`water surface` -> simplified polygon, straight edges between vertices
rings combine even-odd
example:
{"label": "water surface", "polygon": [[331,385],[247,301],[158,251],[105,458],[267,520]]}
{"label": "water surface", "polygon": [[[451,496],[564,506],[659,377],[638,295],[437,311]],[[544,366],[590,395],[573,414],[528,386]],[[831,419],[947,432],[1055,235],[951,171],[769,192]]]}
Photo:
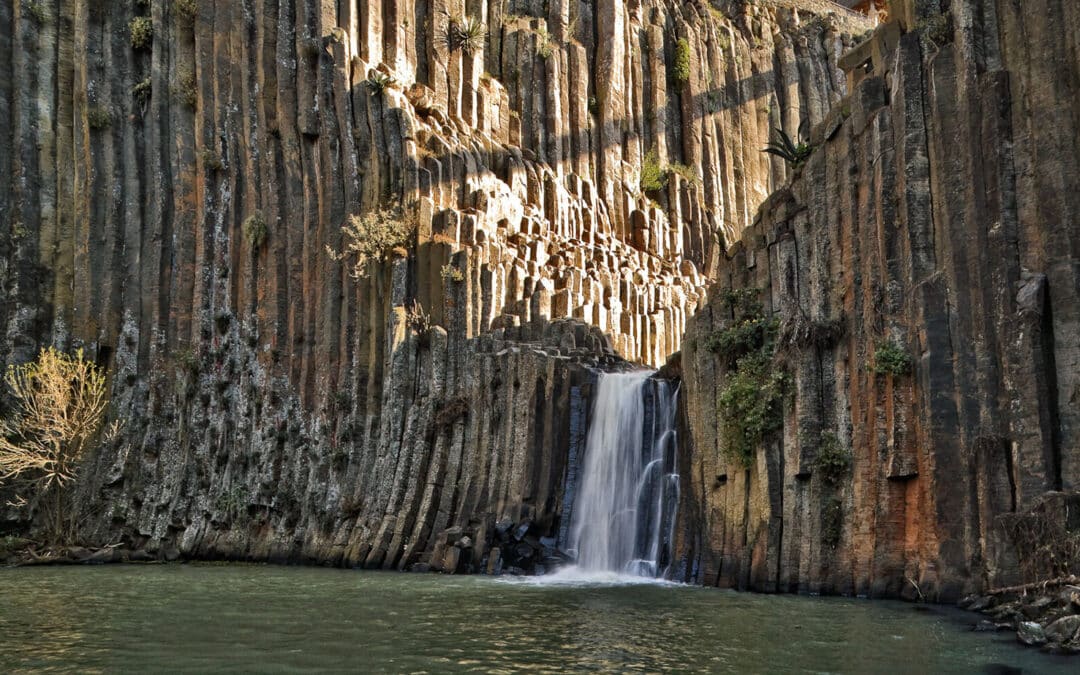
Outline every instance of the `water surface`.
{"label": "water surface", "polygon": [[611,575],[586,581],[565,577],[546,581],[388,573],[273,566],[131,565],[119,566],[0,569],[0,671],[107,672],[472,672],[575,672],[586,671],[962,673],[994,672],[993,663],[1033,672],[1076,672],[1080,663],[1016,647],[1013,635],[970,633],[975,616],[900,603],[748,594],[670,584],[630,583]]}

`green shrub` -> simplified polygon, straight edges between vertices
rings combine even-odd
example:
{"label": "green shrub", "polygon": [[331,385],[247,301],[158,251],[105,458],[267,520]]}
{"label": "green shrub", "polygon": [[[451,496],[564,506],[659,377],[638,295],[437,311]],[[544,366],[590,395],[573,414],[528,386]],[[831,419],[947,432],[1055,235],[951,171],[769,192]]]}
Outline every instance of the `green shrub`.
{"label": "green shrub", "polygon": [[131,46],[135,49],[144,49],[151,46],[153,37],[153,26],[151,18],[147,16],[133,17],[129,25],[130,40]]}
{"label": "green shrub", "polygon": [[198,0],[174,0],[173,6],[177,13],[178,18],[185,23],[192,24],[197,16],[198,12]]}
{"label": "green shrub", "polygon": [[132,90],[132,94],[135,101],[140,105],[145,105],[150,99],[152,92],[152,82],[149,76],[135,85]]}
{"label": "green shrub", "polygon": [[546,28],[542,26],[537,30],[538,38],[537,54],[542,58],[547,59],[551,57],[554,49],[552,40]]}
{"label": "green shrub", "polygon": [[665,171],[659,162],[658,156],[655,151],[649,151],[645,155],[641,169],[640,180],[640,188],[642,192],[648,192],[661,190],[667,185],[667,176]]}
{"label": "green shrub", "polygon": [[110,126],[112,122],[112,116],[109,110],[103,106],[96,105],[88,108],[87,113],[87,121],[90,128],[94,130],[99,130],[104,129]]}
{"label": "green shrub", "polygon": [[339,252],[327,247],[327,251],[333,259],[340,261],[347,257],[354,259],[352,272],[356,278],[366,277],[368,262],[382,262],[396,249],[406,247],[416,229],[415,218],[408,218],[402,210],[380,210],[367,212],[360,216],[352,215],[343,227],[345,238],[344,249]]}
{"label": "green shrub", "polygon": [[890,374],[896,376],[904,375],[909,372],[911,365],[911,359],[903,347],[893,342],[886,342],[878,345],[873,357],[873,362],[871,366],[872,371],[877,374]]}
{"label": "green shrub", "polygon": [[747,467],[752,465],[756,451],[767,434],[781,428],[783,421],[783,398],[786,387],[786,375],[774,366],[767,349],[740,358],[734,371],[728,374],[726,383],[718,398],[722,448],[725,456],[731,461],[736,461]]}
{"label": "green shrub", "polygon": [[682,178],[689,183],[697,183],[699,179],[696,171],[687,165],[679,163],[673,163],[667,166],[667,173],[679,175]]}
{"label": "green shrub", "polygon": [[815,469],[821,476],[824,482],[830,485],[838,485],[847,472],[851,462],[851,456],[845,449],[834,432],[824,431],[819,436]]}
{"label": "green shrub", "polygon": [[189,108],[193,110],[197,109],[198,101],[198,93],[196,77],[193,71],[188,70],[180,73],[177,80],[176,91],[180,98]]}
{"label": "green shrub", "polygon": [[772,342],[778,332],[779,324],[778,319],[759,316],[742,319],[727,328],[712,333],[704,340],[704,347],[711,352],[715,353],[728,363],[733,363],[740,357],[757,349],[767,342]]}
{"label": "green shrub", "polygon": [[761,304],[757,299],[759,291],[753,288],[747,289],[726,289],[721,296],[722,301],[733,313],[734,321],[730,326],[714,332],[705,338],[703,345],[705,349],[720,356],[725,363],[732,366],[740,357],[765,348],[771,357],[780,322],[776,318],[765,318]]}
{"label": "green shrub", "polygon": [[244,236],[253,250],[257,250],[261,248],[267,237],[268,233],[268,227],[261,211],[256,210],[243,221],[242,228]]}
{"label": "green shrub", "polygon": [[779,323],[776,319],[766,317],[758,299],[758,289],[731,289],[724,292],[720,299],[733,311],[734,324],[714,333],[703,342],[705,348],[721,356],[729,369],[718,399],[722,450],[727,458],[748,467],[752,464],[757,449],[766,435],[780,428],[783,422],[783,401],[787,380],[786,374],[775,365],[776,339]]}
{"label": "green shrub", "polygon": [[457,267],[451,264],[446,264],[441,269],[440,276],[445,281],[451,281],[457,283],[463,282],[465,278],[463,272]]}
{"label": "green shrub", "polygon": [[672,73],[673,79],[678,83],[682,84],[689,81],[691,74],[691,49],[688,40],[684,38],[680,38],[677,42],[675,48],[675,58]]}

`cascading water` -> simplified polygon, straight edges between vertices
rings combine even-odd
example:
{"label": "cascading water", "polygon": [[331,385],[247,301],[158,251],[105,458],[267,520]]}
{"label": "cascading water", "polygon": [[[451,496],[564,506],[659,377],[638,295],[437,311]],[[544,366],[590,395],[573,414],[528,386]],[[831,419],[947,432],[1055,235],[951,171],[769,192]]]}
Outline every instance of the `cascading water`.
{"label": "cascading water", "polygon": [[679,495],[679,477],[676,464],[675,391],[670,382],[651,378],[651,371],[600,375],[588,433],[576,500],[573,506],[568,545],[569,553],[576,556],[578,571],[588,573],[612,573],[664,578],[671,563],[673,534]]}

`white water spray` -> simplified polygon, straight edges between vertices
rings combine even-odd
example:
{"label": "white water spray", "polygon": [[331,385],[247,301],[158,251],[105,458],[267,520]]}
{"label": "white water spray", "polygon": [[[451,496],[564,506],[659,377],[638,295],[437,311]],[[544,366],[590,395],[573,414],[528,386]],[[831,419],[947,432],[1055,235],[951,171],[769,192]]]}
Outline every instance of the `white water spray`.
{"label": "white water spray", "polygon": [[673,533],[679,494],[679,478],[676,464],[675,393],[667,381],[651,379],[652,372],[643,372],[599,375],[594,407],[590,421],[580,483],[572,514],[569,549],[577,558],[576,572],[588,574],[627,574],[645,577],[664,577],[671,563]]}

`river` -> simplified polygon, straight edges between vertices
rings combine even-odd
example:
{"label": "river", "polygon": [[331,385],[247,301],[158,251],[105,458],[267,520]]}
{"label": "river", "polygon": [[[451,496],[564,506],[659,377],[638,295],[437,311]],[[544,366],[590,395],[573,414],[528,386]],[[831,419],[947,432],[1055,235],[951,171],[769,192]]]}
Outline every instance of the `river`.
{"label": "river", "polygon": [[1004,673],[1003,665],[1034,673],[1075,672],[1076,663],[1017,646],[1013,633],[981,634],[969,630],[977,617],[942,608],[883,601],[762,595],[653,582],[500,578],[366,572],[335,569],[246,565],[167,564],[0,569],[0,670],[48,672],[348,672],[381,673],[640,671],[691,672]]}

